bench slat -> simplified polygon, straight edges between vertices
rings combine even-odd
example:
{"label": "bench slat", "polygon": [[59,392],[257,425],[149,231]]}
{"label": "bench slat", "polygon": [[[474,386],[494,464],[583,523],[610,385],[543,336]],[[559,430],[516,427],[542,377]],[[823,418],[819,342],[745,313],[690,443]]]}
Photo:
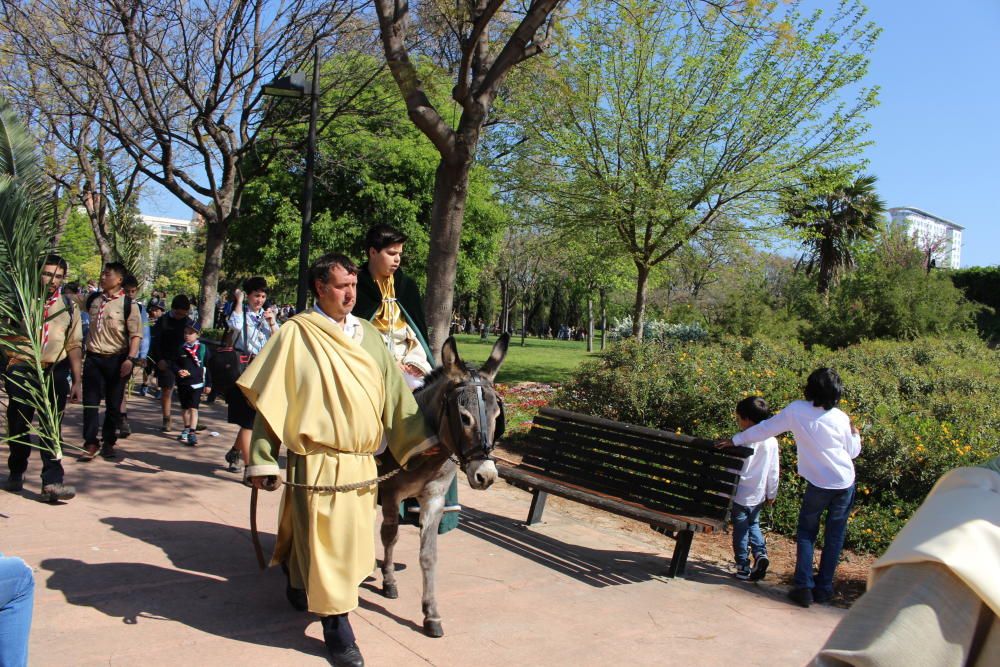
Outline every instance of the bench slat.
{"label": "bench slat", "polygon": [[638,520],[653,525],[675,530],[686,530],[709,533],[722,528],[722,522],[708,517],[677,515],[651,510],[641,505],[598,493],[586,488],[526,472],[520,469],[501,464],[497,466],[500,477],[516,485],[537,489],[619,515]]}
{"label": "bench slat", "polygon": [[[589,472],[584,468],[574,468],[561,463],[547,471],[525,468],[529,472],[553,478],[566,483],[570,483],[589,488],[633,502],[638,502],[662,511],[685,513],[695,512],[720,519],[724,518],[730,501],[728,496],[713,496],[709,494],[700,494],[696,488],[658,482],[655,486],[652,481],[645,488],[643,480],[631,479],[631,488],[626,485],[627,477],[616,477],[607,469],[596,472]],[[713,497],[712,501],[706,501],[706,497]]]}
{"label": "bench slat", "polygon": [[[727,494],[732,494],[733,471],[716,469],[705,463],[664,452],[650,451],[611,442],[596,440],[567,430],[562,433],[548,432],[540,430],[532,432],[530,437],[558,451],[552,458],[559,460],[570,458],[598,467],[615,467],[647,476],[658,476]],[[544,459],[532,456],[529,463],[536,465]]]}

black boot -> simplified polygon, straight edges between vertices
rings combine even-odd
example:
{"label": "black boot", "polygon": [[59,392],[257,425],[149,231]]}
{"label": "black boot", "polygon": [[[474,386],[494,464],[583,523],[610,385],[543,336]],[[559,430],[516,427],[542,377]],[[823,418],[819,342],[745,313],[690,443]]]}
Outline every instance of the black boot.
{"label": "black boot", "polygon": [[321,618],[325,643],[329,652],[331,662],[336,667],[364,667],[364,660],[355,640],[355,636],[351,627],[347,613]]}

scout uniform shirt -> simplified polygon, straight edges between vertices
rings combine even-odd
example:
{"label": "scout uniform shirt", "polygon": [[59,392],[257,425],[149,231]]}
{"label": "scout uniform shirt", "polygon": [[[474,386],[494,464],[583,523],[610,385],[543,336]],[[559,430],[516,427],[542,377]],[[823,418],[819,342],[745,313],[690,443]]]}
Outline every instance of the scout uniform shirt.
{"label": "scout uniform shirt", "polygon": [[[82,323],[79,309],[73,300],[63,298],[61,287],[45,301],[45,320],[42,330],[42,341],[43,345],[41,360],[43,366],[47,367],[57,364],[67,358],[69,352],[82,347]],[[27,361],[28,357],[13,353],[8,363],[11,365],[20,361]]]}
{"label": "scout uniform shirt", "polygon": [[90,326],[86,347],[87,353],[102,356],[128,353],[130,338],[142,338],[141,314],[138,306],[134,301],[126,324],[124,311],[125,297],[123,289],[116,296],[108,297],[103,291],[93,300],[89,308]]}

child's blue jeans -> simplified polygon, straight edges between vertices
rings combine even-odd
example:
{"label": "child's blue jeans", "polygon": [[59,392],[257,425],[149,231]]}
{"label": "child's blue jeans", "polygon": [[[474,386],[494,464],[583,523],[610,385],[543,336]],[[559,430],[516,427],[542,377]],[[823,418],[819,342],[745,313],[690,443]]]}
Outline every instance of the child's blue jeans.
{"label": "child's blue jeans", "polygon": [[732,510],[733,534],[733,547],[736,564],[738,569],[749,569],[748,546],[755,559],[767,555],[766,543],[758,521],[760,511],[765,503],[760,503],[752,507],[747,507],[734,502]]}
{"label": "child's blue jeans", "polygon": [[28,642],[32,616],[34,593],[34,581],[31,568],[18,558],[5,557],[0,553],[0,665],[15,667],[27,666]]}

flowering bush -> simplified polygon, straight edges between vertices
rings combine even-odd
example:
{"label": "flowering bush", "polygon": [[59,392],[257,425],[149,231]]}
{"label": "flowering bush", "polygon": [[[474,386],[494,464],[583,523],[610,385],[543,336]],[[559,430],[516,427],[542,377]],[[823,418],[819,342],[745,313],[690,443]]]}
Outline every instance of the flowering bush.
{"label": "flowering bush", "polygon": [[[975,338],[964,338],[866,342],[837,351],[818,349],[809,351],[795,342],[729,338],[714,343],[669,341],[639,342],[628,339],[609,348],[599,360],[585,364],[571,382],[564,386],[554,402],[560,407],[617,420],[714,438],[735,433],[734,406],[742,397],[759,393],[775,410],[800,397],[807,373],[819,366],[836,367],[847,387],[841,406],[862,429],[864,444],[856,463],[858,496],[848,530],[848,544],[857,549],[877,553],[884,549],[944,472],[958,466],[979,464],[1000,454],[1000,442],[995,435],[1000,427],[1000,355]],[[803,485],[796,473],[796,454],[790,434],[781,437],[782,486],[770,519],[778,531],[793,534]]]}
{"label": "flowering bush", "polygon": [[[664,341],[668,340],[691,341],[700,341],[708,338],[708,333],[699,323],[683,324],[654,320],[646,320],[643,324],[643,338],[648,341]],[[633,321],[630,315],[620,320],[616,319],[607,334],[610,341],[616,341],[632,337]]]}

